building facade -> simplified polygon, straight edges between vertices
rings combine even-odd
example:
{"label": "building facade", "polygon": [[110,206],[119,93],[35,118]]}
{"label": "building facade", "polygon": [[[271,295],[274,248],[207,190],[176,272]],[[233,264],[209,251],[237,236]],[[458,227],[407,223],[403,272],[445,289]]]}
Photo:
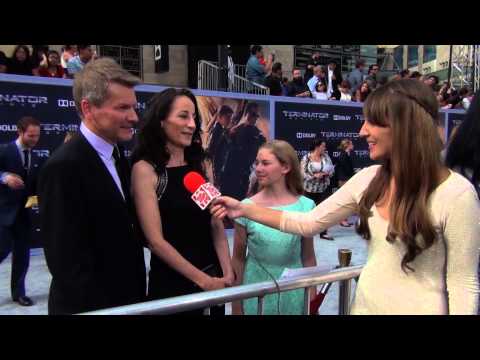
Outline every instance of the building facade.
{"label": "building facade", "polygon": [[[408,69],[411,71],[418,71],[424,75],[434,75],[438,76],[441,82],[446,81],[448,77],[450,54],[450,45],[379,45],[379,48],[384,49],[393,56],[392,66],[396,67],[396,69]],[[462,73],[469,73],[473,65],[473,61],[468,45],[453,45],[453,51],[452,62],[454,65],[452,68],[452,77],[455,83],[461,77]]]}

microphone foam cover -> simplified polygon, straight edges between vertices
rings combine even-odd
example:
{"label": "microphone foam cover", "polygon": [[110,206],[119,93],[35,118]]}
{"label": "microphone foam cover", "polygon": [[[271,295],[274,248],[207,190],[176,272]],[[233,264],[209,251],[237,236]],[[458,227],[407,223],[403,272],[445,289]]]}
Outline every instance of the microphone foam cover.
{"label": "microphone foam cover", "polygon": [[197,172],[191,171],[185,175],[183,182],[185,187],[190,193],[194,193],[198,188],[206,182],[204,178]]}

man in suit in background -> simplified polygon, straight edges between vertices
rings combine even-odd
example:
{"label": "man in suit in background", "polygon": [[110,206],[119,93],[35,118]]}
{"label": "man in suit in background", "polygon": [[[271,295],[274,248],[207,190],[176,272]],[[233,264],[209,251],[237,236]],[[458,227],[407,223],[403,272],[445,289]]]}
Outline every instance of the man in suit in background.
{"label": "man in suit in background", "polygon": [[2,145],[0,152],[0,264],[12,251],[11,294],[13,300],[23,306],[30,306],[34,303],[25,293],[25,278],[29,265],[31,220],[26,206],[28,197],[36,194],[36,181],[38,172],[39,160],[36,155],[32,152],[32,148],[38,143],[40,136],[40,122],[34,118],[28,116],[20,119],[17,124],[18,134],[16,141]]}
{"label": "man in suit in background", "polygon": [[336,100],[340,100],[341,94],[339,89],[339,85],[341,84],[343,80],[340,69],[337,66],[335,61],[331,60],[328,64],[326,73],[327,93],[327,98],[335,98]]}
{"label": "man in suit in background", "polygon": [[146,301],[146,274],[142,242],[135,236],[134,213],[130,196],[130,168],[118,143],[131,140],[138,120],[136,109],[137,103],[134,87],[140,80],[129,73],[110,58],[103,58],[89,62],[74,78],[73,95],[77,109],[82,121],[79,132],[68,142],[64,144],[49,158],[41,172],[39,180],[39,198],[41,225],[47,264],[52,276],[49,297],[49,314],[73,314]]}
{"label": "man in suit in background", "polygon": [[351,86],[351,93],[353,97],[355,95],[357,90],[361,85],[364,79],[364,70],[366,66],[366,62],[365,59],[360,58],[356,60],[355,67],[349,74],[347,79],[349,82]]}

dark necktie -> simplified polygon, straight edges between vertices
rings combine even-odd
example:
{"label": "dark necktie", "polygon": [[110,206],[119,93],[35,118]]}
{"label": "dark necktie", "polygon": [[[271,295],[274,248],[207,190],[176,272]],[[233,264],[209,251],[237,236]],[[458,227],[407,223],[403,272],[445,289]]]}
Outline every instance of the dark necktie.
{"label": "dark necktie", "polygon": [[26,172],[28,173],[29,169],[30,161],[30,151],[28,150],[23,150],[24,158],[24,162],[23,166]]}
{"label": "dark necktie", "polygon": [[125,199],[126,201],[128,197],[127,180],[125,177],[125,174],[122,167],[121,162],[120,150],[119,150],[118,146],[114,146],[113,152],[113,156],[115,160],[115,167],[120,180],[122,189]]}

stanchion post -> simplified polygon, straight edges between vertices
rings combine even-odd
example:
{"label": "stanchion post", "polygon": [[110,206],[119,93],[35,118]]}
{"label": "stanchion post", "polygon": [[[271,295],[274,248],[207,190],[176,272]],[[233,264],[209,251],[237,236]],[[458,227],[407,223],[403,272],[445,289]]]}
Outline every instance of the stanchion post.
{"label": "stanchion post", "polygon": [[[347,280],[343,280],[339,282],[339,315],[349,315],[350,311],[351,278]],[[338,249],[338,254],[339,266],[340,268],[349,266],[351,261],[352,253],[351,249]]]}

